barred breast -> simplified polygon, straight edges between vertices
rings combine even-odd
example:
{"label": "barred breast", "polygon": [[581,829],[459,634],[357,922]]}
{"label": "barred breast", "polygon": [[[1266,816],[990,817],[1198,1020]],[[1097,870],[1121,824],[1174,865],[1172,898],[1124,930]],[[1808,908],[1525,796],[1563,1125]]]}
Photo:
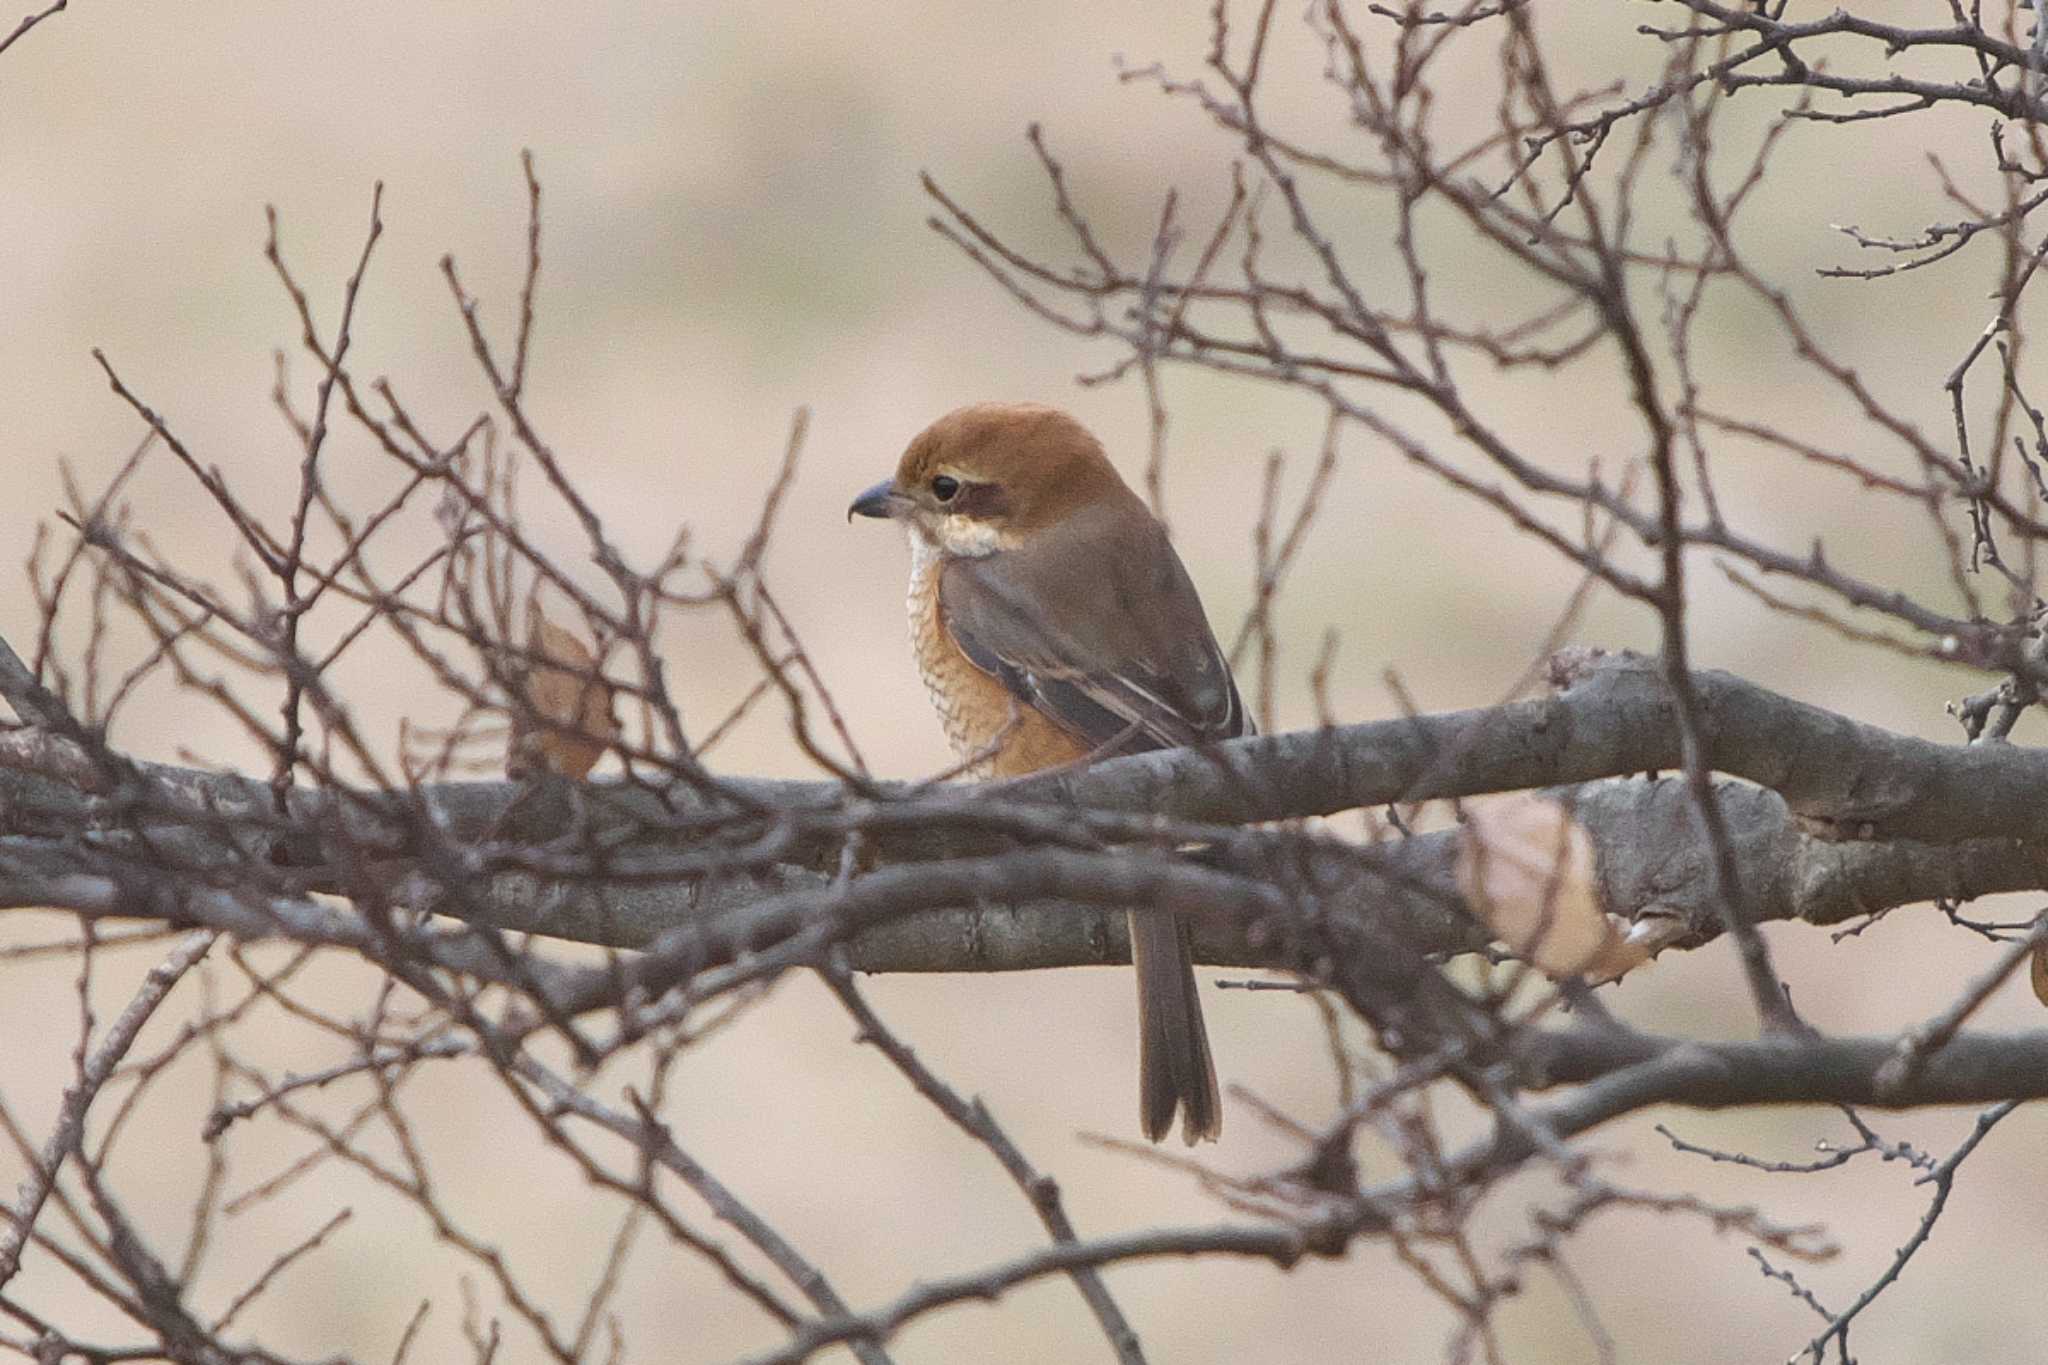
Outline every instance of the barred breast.
{"label": "barred breast", "polygon": [[1019,775],[1083,758],[1089,751],[1032,708],[1017,701],[1000,682],[975,666],[951,639],[942,617],[939,589],[943,555],[915,534],[911,536],[912,562],[906,602],[912,646],[923,681],[952,748],[963,763],[977,759],[962,775],[977,779]]}

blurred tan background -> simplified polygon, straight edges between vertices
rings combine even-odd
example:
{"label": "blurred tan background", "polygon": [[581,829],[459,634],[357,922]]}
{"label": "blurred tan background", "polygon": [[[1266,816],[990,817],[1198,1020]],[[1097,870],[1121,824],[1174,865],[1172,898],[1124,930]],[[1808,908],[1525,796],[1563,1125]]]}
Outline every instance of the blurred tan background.
{"label": "blurred tan background", "polygon": [[[509,342],[524,242],[519,150],[533,148],[545,190],[545,262],[528,405],[628,552],[647,560],[687,521],[701,553],[729,559],[745,536],[799,404],[814,418],[768,571],[877,772],[912,776],[949,761],[902,639],[902,545],[842,512],[933,415],[981,397],[1041,398],[1073,407],[1135,479],[1144,457],[1144,400],[1134,385],[1082,390],[1073,377],[1116,359],[1034,321],[926,228],[920,169],[1025,246],[1066,249],[1022,132],[1038,119],[1112,248],[1135,257],[1170,186],[1199,214],[1227,190],[1229,144],[1187,107],[1116,79],[1113,54],[1195,75],[1207,37],[1203,7],[1085,3],[847,6],[78,3],[0,58],[0,561],[17,566],[62,498],[58,460],[97,488],[140,435],[88,356],[92,346],[254,505],[281,512],[299,452],[269,403],[273,348],[296,344],[290,305],[261,256],[265,203],[277,205],[285,249],[330,330],[381,179],[386,224],[356,321],[356,370],[388,376],[445,438],[488,402],[436,262],[452,251],[495,336]],[[1037,1225],[991,1164],[917,1102],[810,981],[794,981],[680,1066],[667,1113],[680,1141],[810,1255],[856,1308],[1039,1244]],[[1394,713],[1385,669],[1429,710],[1494,702],[1515,685],[1575,586],[1567,565],[1355,435],[1283,605],[1282,725],[1313,722],[1305,676],[1326,629],[1342,634],[1331,697],[1344,720]],[[1123,971],[872,982],[875,1004],[959,1088],[981,1094],[1062,1186],[1084,1234],[1224,1216],[1187,1180],[1075,1139],[1133,1129],[1132,989]],[[1852,259],[1830,221],[1901,235],[1948,216],[1919,152],[1942,149],[1966,180],[1987,158],[1980,123],[1956,120],[1794,133],[1744,237],[1879,391],[1939,431],[1942,376],[1985,322],[1988,261],[1866,286],[1817,280],[1812,269]],[[464,1265],[410,1208],[337,1170],[226,1224],[200,1299],[218,1309],[268,1257],[346,1203],[357,1216],[247,1314],[246,1329],[282,1352],[388,1359],[418,1299],[437,1300],[414,1360],[455,1358]],[[1333,1265],[1143,1264],[1110,1276],[1157,1361],[1434,1359],[1454,1322],[1382,1249]],[[2042,1118],[2023,1111],[1965,1169],[1934,1242],[1855,1330],[1866,1360],[2027,1360],[2048,1324],[2038,1273],[2048,1249]],[[1747,1361],[1788,1356],[1816,1325],[1728,1236],[1620,1212],[1580,1236],[1571,1259],[1624,1360]],[[415,1088],[421,1131],[451,1202],[558,1314],[571,1317],[596,1277],[615,1216],[559,1155],[538,1145],[492,1080],[462,1067]],[[1321,428],[1305,404],[1169,371],[1171,519],[1220,632],[1231,634],[1247,605],[1260,461],[1284,448],[1297,495]],[[1846,1254],[1801,1274],[1825,1303],[1843,1306],[1880,1270],[1925,1206],[1903,1172],[1866,1162],[1824,1177],[1774,1180],[1675,1157],[1641,1115],[1592,1137],[1622,1182],[1761,1204],[1783,1222],[1824,1220]],[[1698,659],[1899,730],[1953,739],[1940,704],[1983,680],[1851,649],[1730,593],[1701,562]],[[1800,1008],[1829,1029],[1891,1030],[1949,998],[1985,955],[1980,942],[1912,910],[1845,944],[1783,926],[1771,932]],[[1855,487],[1731,446],[1720,464],[1732,519],[1796,551],[1824,534],[1832,559],[1955,606],[1930,529]],[[773,1343],[773,1327],[649,1231],[617,1305],[630,1360],[716,1361]],[[1817,441],[1908,472],[1795,364],[1752,307],[1712,312],[1701,345],[1724,407],[1803,423]],[[1601,360],[1554,377],[1470,376],[1509,432],[1564,468],[1619,470],[1640,437]],[[1336,1103],[1317,1018],[1302,1000],[1230,991],[1207,1004],[1224,1076],[1311,1123]],[[1049,1280],[995,1305],[953,1310],[904,1334],[903,1361],[1066,1360],[1102,1354],[1072,1287]],[[41,1135],[70,1072],[75,969],[45,962],[0,977],[0,1096]],[[207,1078],[195,1067],[129,1140],[120,1188],[168,1242],[195,1197]],[[1613,996],[1648,1025],[1727,1037],[1750,1028],[1731,954],[1720,945],[1662,962]],[[1657,78],[1634,7],[1543,7],[1561,83]],[[141,755],[246,765],[252,750],[228,721],[161,687],[126,711],[115,737]],[[233,571],[219,523],[193,484],[157,457],[132,489],[136,519],[165,550],[218,577]],[[667,642],[685,712],[701,729],[751,683],[747,658],[709,613]],[[1535,1267],[1500,1319],[1509,1358],[1525,1365],[1593,1357],[1559,1285]],[[398,654],[362,650],[343,675],[364,726],[395,752],[399,724],[448,718]],[[1825,1111],[1663,1116],[1687,1137],[1793,1160],[1847,1127]],[[1272,64],[1274,106],[1333,130],[1316,53],[1290,38]],[[718,753],[735,772],[806,774],[779,716],[765,710]],[[1481,250],[1438,252],[1437,284],[1464,308],[1524,295]],[[1291,1143],[1236,1104],[1216,1166],[1249,1175],[1291,1160]],[[282,1168],[308,1141],[262,1120],[235,1134],[236,1192]],[[346,431],[329,451],[329,485],[365,508],[391,480],[376,452]],[[1945,1153],[1969,1126],[1966,1113],[1873,1116],[1885,1135]],[[1598,598],[1574,637],[1615,647],[1654,640],[1648,616]],[[269,1063],[304,1072],[339,1059],[334,1045],[273,1016]],[[22,574],[0,573],[0,631],[27,650],[37,619]],[[77,1296],[40,1255],[10,1292],[50,1313]],[[1527,1234],[1522,1182],[1480,1219],[1491,1249]],[[368,974],[335,968],[308,989],[344,1013],[374,987]],[[154,949],[102,966],[101,1008],[117,1004]],[[573,526],[530,499],[535,524],[564,559],[582,561]],[[1984,1011],[1987,1027],[2039,1023],[2019,985]],[[51,938],[61,921],[14,915],[6,942]],[[1445,116],[1470,132],[1491,115],[1491,93]],[[316,377],[302,357],[291,370],[303,402]],[[512,1324],[506,1359],[534,1358]],[[1356,222],[1361,253],[1384,220]]]}

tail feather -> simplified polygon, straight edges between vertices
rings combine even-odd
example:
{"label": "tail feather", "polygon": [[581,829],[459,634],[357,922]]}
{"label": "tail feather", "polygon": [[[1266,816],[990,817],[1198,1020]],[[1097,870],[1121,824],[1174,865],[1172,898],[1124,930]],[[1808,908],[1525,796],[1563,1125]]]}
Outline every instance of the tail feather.
{"label": "tail feather", "polygon": [[1142,1129],[1150,1141],[1161,1141],[1171,1127],[1177,1109],[1182,1115],[1182,1138],[1190,1145],[1220,1136],[1222,1116],[1216,1072],[1209,1047],[1192,968],[1191,937],[1186,919],[1169,911],[1133,909],[1128,916],[1132,955],[1137,977],[1140,1020],[1140,1092]]}

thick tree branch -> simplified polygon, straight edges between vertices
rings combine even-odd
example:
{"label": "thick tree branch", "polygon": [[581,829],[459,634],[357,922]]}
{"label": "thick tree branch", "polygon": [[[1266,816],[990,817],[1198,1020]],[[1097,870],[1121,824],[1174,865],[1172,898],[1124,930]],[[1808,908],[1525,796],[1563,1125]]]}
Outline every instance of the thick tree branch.
{"label": "thick tree branch", "polygon": [[[825,872],[854,835],[871,861],[979,857],[1024,843],[1073,848],[1082,863],[1107,844],[1207,838],[1217,866],[1261,876],[1293,868],[1321,908],[1365,914],[1427,952],[1469,949],[1477,940],[1450,881],[1455,838],[1430,834],[1366,849],[1285,831],[1231,831],[1226,824],[1331,813],[1359,805],[1561,785],[1597,844],[1606,903],[1618,913],[1677,915],[1694,943],[1716,933],[1700,848],[1674,783],[1619,776],[1673,766],[1678,746],[1658,669],[1638,657],[1576,653],[1557,660],[1555,695],[1505,706],[1237,741],[1210,751],[1167,751],[995,788],[893,786],[884,801],[851,796],[839,784],[737,780],[721,784],[722,798],[601,783],[585,789],[449,782],[391,794],[299,787],[279,817],[260,779],[140,764],[147,790],[90,791],[80,774],[119,772],[47,734],[19,733],[0,749],[0,821],[19,834],[0,846],[0,904],[56,904],[95,914],[162,915],[158,895],[114,894],[107,863],[177,853],[195,875],[216,875],[266,849],[284,850],[304,889],[359,893],[366,880],[394,898],[491,927],[636,948],[764,899],[805,914],[832,898]],[[2048,754],[2004,745],[1952,746],[1896,735],[1712,671],[1696,674],[1704,741],[1716,769],[1763,785],[1722,784],[1717,793],[1759,917],[1826,924],[1921,900],[2048,886]],[[1118,906],[1099,898],[1028,906],[1029,888],[983,886],[972,910],[930,894],[957,874],[930,860],[904,871],[923,912],[909,919],[898,905],[853,950],[862,970],[1003,970],[1126,960]],[[246,899],[213,892],[178,906],[191,920],[250,934],[268,917],[273,932],[333,942],[363,935],[323,910],[251,913]],[[1197,931],[1202,960],[1225,965],[1275,965],[1278,955],[1241,914],[1207,920]],[[407,857],[425,831],[456,851],[468,879],[516,866],[453,897]]]}

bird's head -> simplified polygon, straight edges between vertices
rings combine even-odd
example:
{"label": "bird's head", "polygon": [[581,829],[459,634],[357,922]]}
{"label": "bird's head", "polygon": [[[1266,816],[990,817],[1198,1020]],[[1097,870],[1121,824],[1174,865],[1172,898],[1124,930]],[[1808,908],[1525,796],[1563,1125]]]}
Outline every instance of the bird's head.
{"label": "bird's head", "polygon": [[958,409],[937,420],[908,445],[893,477],[865,491],[851,504],[848,514],[901,520],[913,534],[944,554],[980,557],[1016,545],[1020,540],[1106,498],[1137,502],[1091,434],[1067,413],[1044,404],[984,403]]}

